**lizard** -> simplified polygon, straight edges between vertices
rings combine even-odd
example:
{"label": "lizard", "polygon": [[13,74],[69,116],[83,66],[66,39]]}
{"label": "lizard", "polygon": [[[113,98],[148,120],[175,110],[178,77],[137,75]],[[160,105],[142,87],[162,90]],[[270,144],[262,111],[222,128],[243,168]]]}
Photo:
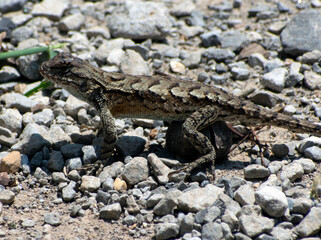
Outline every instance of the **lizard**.
{"label": "lizard", "polygon": [[134,76],[121,73],[103,71],[87,62],[68,53],[64,52],[45,62],[40,67],[40,72],[43,77],[57,84],[79,99],[87,102],[98,110],[100,114],[104,138],[101,150],[101,159],[105,162],[113,153],[117,138],[116,133],[115,118],[144,118],[171,121],[184,121],[182,126],[184,134],[187,138],[200,153],[200,157],[182,168],[187,173],[201,164],[209,162],[215,163],[216,151],[209,139],[199,131],[218,121],[226,121],[230,123],[249,126],[258,125],[269,125],[281,127],[297,132],[321,135],[321,125],[305,120],[292,117],[255,104],[248,100],[243,99],[216,86],[210,86],[197,81],[182,80],[169,76]]}

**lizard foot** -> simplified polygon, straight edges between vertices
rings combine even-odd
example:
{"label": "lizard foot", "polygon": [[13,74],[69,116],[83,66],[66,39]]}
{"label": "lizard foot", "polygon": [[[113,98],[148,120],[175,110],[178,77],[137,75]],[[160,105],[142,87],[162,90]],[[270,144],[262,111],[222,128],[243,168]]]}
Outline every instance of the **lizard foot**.
{"label": "lizard foot", "polygon": [[104,167],[103,161],[101,160],[99,160],[95,162],[95,163],[84,166],[77,170],[82,173],[85,175],[98,176],[102,171]]}

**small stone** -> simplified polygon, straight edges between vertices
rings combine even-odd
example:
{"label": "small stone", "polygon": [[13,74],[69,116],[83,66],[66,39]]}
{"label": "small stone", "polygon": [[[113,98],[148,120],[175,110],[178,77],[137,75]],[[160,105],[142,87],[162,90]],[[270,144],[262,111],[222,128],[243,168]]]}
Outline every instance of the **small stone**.
{"label": "small stone", "polygon": [[205,224],[202,228],[202,239],[211,239],[215,240],[224,239],[223,236],[223,230],[221,224],[220,224],[216,222],[212,222]]}
{"label": "small stone", "polygon": [[146,159],[142,157],[134,157],[129,163],[125,165],[125,168],[122,174],[123,179],[130,185],[134,185],[137,184],[137,183],[147,179],[149,175],[149,169],[147,159]]}
{"label": "small stone", "polygon": [[83,23],[84,23],[85,19],[85,17],[80,13],[74,13],[76,14],[69,15],[63,18],[58,25],[58,28],[62,31],[66,31],[64,32],[70,31],[74,31],[79,30]]}
{"label": "small stone", "polygon": [[275,68],[275,69],[268,73],[264,74],[261,80],[261,84],[266,88],[270,89],[275,92],[280,92],[283,90],[285,83],[285,79],[288,72],[287,69],[283,68]]}
{"label": "small stone", "polygon": [[196,188],[185,192],[181,195],[178,198],[178,209],[183,211],[190,212],[197,212],[213,204],[216,200],[219,194],[223,192],[223,190],[211,184],[207,184],[205,188]]}
{"label": "small stone", "polygon": [[158,223],[160,224],[156,224],[155,229],[155,234],[156,240],[160,240],[174,238],[178,236],[179,234],[179,230],[180,228],[178,224],[174,223]]}
{"label": "small stone", "polygon": [[121,178],[116,178],[113,184],[113,188],[118,191],[121,192],[126,191],[127,189],[127,185],[125,181],[120,179]]}
{"label": "small stone", "polygon": [[73,158],[67,159],[67,160],[65,164],[66,166],[67,172],[77,169],[80,169],[82,166],[82,162],[80,157],[75,157],[77,158]]}
{"label": "small stone", "polygon": [[307,148],[304,150],[304,154],[306,157],[318,162],[321,161],[321,148],[316,146],[312,146],[312,147]]}
{"label": "small stone", "polygon": [[287,156],[288,152],[289,154],[289,149],[288,145],[284,144],[273,144],[271,149],[273,154],[277,157],[281,158]]}
{"label": "small stone", "polygon": [[318,74],[314,72],[310,71],[305,71],[304,74],[304,83],[307,88],[311,90],[316,90],[320,89],[321,79],[321,75]]}
{"label": "small stone", "polygon": [[221,215],[221,212],[219,208],[215,206],[211,206],[211,207],[206,208],[197,212],[195,215],[195,222],[201,224],[213,222]]}
{"label": "small stone", "polygon": [[30,228],[35,226],[36,222],[34,220],[30,219],[24,219],[21,224],[23,228]]}
{"label": "small stone", "polygon": [[62,155],[60,151],[52,151],[50,154],[49,160],[48,163],[48,169],[49,169],[53,171],[62,171],[63,168],[65,163]]}
{"label": "small stone", "polygon": [[113,203],[115,204],[108,205],[102,208],[99,212],[99,217],[106,220],[118,220],[122,211],[120,203]]}
{"label": "small stone", "polygon": [[10,204],[14,201],[15,197],[15,196],[14,192],[5,189],[5,190],[0,191],[0,202],[4,204]]}
{"label": "small stone", "polygon": [[31,14],[34,16],[44,16],[54,21],[58,21],[62,16],[64,11],[68,8],[68,2],[63,0],[58,0],[54,2],[53,2],[49,0],[45,0],[35,5],[34,5],[32,9]]}
{"label": "small stone", "polygon": [[305,198],[296,198],[298,199],[293,199],[293,205],[291,211],[293,213],[301,214],[305,215],[309,212],[313,205],[313,201],[311,199]]}
{"label": "small stone", "polygon": [[14,80],[20,77],[20,75],[18,71],[14,68],[10,66],[3,66],[0,70],[0,83],[2,83]]}
{"label": "small stone", "polygon": [[0,172],[0,185],[7,186],[10,180],[10,178],[7,172]]}
{"label": "small stone", "polygon": [[280,176],[282,181],[286,180],[284,179],[288,179],[292,182],[293,182],[298,179],[301,179],[304,173],[304,170],[301,163],[292,163],[283,166],[282,171]]}
{"label": "small stone", "polygon": [[244,184],[246,185],[241,185],[234,194],[235,194],[235,200],[243,206],[246,205],[250,205],[254,204],[255,200],[254,190],[252,188],[249,184]]}
{"label": "small stone", "polygon": [[255,164],[251,164],[253,165],[250,165],[245,168],[244,169],[244,175],[246,179],[267,178],[270,174],[269,169],[261,165]]}
{"label": "small stone", "polygon": [[177,73],[184,74],[186,70],[185,65],[180,62],[173,60],[169,63],[171,70],[175,73]]}
{"label": "small stone", "polygon": [[302,166],[304,170],[304,172],[305,174],[310,173],[314,171],[316,166],[315,167],[315,163],[310,159],[304,158],[300,158],[302,159],[294,160],[293,163],[300,163]]}
{"label": "small stone", "polygon": [[233,67],[231,70],[232,77],[236,80],[247,80],[249,78],[250,74],[249,70],[245,68],[237,67]]}
{"label": "small stone", "polygon": [[81,180],[82,182],[80,188],[79,186],[79,190],[83,192],[86,191],[93,192],[97,190],[100,186],[100,179],[98,177],[90,176],[82,176]]}
{"label": "small stone", "polygon": [[21,164],[21,156],[20,152],[16,151],[13,151],[7,155],[5,157],[4,156],[0,162],[0,172],[15,173],[19,171]]}
{"label": "small stone", "polygon": [[137,222],[137,218],[131,215],[129,215],[125,217],[122,221],[123,224],[129,226],[131,226]]}
{"label": "small stone", "polygon": [[174,207],[176,207],[178,203],[177,197],[182,194],[179,190],[175,191],[172,191],[167,193],[164,198],[161,199],[154,208],[153,211],[153,213],[159,216],[163,216],[169,214],[171,214]]}
{"label": "small stone", "polygon": [[151,74],[150,70],[148,66],[140,54],[132,50],[126,50],[125,55],[120,64],[120,68],[122,73],[125,73],[131,75],[140,75],[151,76]]}
{"label": "small stone", "polygon": [[59,226],[61,223],[60,218],[60,214],[58,212],[55,212],[47,214],[44,215],[44,219],[45,223],[49,224],[53,226]]}
{"label": "small stone", "polygon": [[157,178],[160,183],[164,184],[168,182],[168,174],[170,173],[171,169],[162,162],[156,155],[152,153],[148,155],[148,161],[152,168],[153,175]]}
{"label": "small stone", "polygon": [[261,210],[260,206],[256,205],[245,205],[237,215],[239,219],[240,223],[240,227],[241,231],[245,233],[248,236],[252,238],[261,234],[265,232],[269,232],[273,229],[274,224],[273,220],[262,216]]}
{"label": "small stone", "polygon": [[76,186],[76,182],[72,181],[67,185],[67,186],[62,189],[62,197],[64,201],[68,202],[70,201],[76,196],[77,192],[75,190]]}
{"label": "small stone", "polygon": [[288,206],[288,204],[287,199],[284,193],[277,188],[275,187],[266,186],[259,188],[255,193],[255,200],[256,202],[269,216],[278,218],[283,216]]}
{"label": "small stone", "polygon": [[101,190],[99,190],[97,191],[96,200],[98,204],[100,202],[106,205],[108,204],[111,197],[112,196],[108,193]]}
{"label": "small stone", "polygon": [[68,178],[68,179],[72,180],[76,182],[80,180],[80,176],[77,170],[73,170],[69,172],[67,176]]}
{"label": "small stone", "polygon": [[296,226],[296,230],[300,236],[301,237],[306,237],[311,236],[315,234],[320,231],[321,225],[321,208],[319,207],[312,207],[310,211],[306,217]]}
{"label": "small stone", "polygon": [[59,172],[55,172],[51,174],[53,175],[51,176],[54,183],[58,184],[62,182],[69,182],[69,179],[66,178],[64,174],[65,173]]}

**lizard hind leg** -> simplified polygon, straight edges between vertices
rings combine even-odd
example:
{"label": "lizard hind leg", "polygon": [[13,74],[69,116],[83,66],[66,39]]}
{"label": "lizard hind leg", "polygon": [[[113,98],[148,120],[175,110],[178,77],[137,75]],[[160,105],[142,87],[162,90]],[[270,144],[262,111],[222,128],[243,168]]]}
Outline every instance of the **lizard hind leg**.
{"label": "lizard hind leg", "polygon": [[189,164],[182,169],[188,173],[189,172],[200,165],[205,163],[212,162],[213,166],[212,170],[214,171],[214,165],[216,157],[216,152],[214,147],[209,139],[202,133],[200,131],[208,126],[212,125],[216,120],[220,110],[215,107],[208,105],[195,112],[188,117],[183,124],[183,131],[186,136],[189,140],[200,153],[202,156]]}

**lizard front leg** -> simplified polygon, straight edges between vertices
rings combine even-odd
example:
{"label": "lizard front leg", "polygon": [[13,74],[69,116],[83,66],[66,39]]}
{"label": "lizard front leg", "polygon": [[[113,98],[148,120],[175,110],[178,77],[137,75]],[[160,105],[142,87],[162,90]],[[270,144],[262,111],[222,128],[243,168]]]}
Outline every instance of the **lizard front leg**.
{"label": "lizard front leg", "polygon": [[100,108],[100,114],[103,132],[103,141],[101,149],[101,155],[100,160],[96,161],[93,167],[89,172],[89,175],[98,175],[102,170],[105,164],[109,158],[112,154],[114,150],[117,139],[115,120],[112,115],[106,104],[99,104]]}
{"label": "lizard front leg", "polygon": [[[183,124],[183,131],[186,136],[189,140],[200,153],[202,156],[194,161],[190,163],[185,167],[183,169],[187,172],[189,172],[198,166],[204,163],[210,162],[214,165],[216,157],[216,152],[214,147],[208,138],[202,133],[200,131],[208,126],[212,125],[216,121],[219,111],[216,107],[208,105],[195,112],[188,117]],[[213,169],[214,171],[214,166]]]}

